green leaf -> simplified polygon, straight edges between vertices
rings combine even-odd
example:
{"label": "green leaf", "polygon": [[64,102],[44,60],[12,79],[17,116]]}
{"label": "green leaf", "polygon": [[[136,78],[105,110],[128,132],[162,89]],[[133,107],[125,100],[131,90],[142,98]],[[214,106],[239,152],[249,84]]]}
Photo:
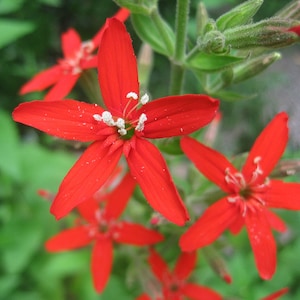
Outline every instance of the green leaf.
{"label": "green leaf", "polygon": [[157,7],[157,0],[114,0],[119,6],[124,7],[130,10],[132,14],[136,14],[149,15],[153,9]]}
{"label": "green leaf", "polygon": [[177,138],[171,138],[165,139],[159,142],[158,146],[160,150],[168,154],[176,155],[180,155],[183,154],[183,153],[180,146],[180,138],[176,137]]}
{"label": "green leaf", "polygon": [[22,6],[24,2],[24,0],[13,0],[15,1],[9,0],[1,0],[0,3],[0,14],[6,14],[14,12],[19,10]]}
{"label": "green leaf", "polygon": [[19,38],[33,31],[35,27],[33,23],[24,21],[20,21],[4,19],[0,19],[0,33],[1,31],[0,40],[0,48],[2,48],[7,45],[13,42]]}
{"label": "green leaf", "polygon": [[[148,43],[153,49],[155,51],[159,53],[170,57],[174,53],[169,53],[162,38],[161,39],[160,34],[150,17],[141,15],[133,14],[131,16],[132,23],[136,31],[136,32],[142,41]],[[175,43],[175,35],[173,31],[170,26],[166,23],[164,21],[164,30],[168,33],[169,37],[173,40],[173,46]]]}
{"label": "green leaf", "polygon": [[59,7],[62,3],[62,1],[60,0],[38,0],[43,4],[44,4],[55,7]]}
{"label": "green leaf", "polygon": [[194,55],[190,58],[187,60],[186,65],[189,67],[194,68],[201,71],[209,72],[213,72],[221,70],[234,65],[246,59],[243,57],[239,57],[226,55],[222,55],[210,54],[201,52],[199,53]]}
{"label": "green leaf", "polygon": [[129,300],[133,298],[128,294],[128,293],[125,288],[123,277],[122,280],[118,277],[113,275],[111,275],[107,286],[102,294],[100,295],[99,299],[102,300],[120,299],[125,300]]}
{"label": "green leaf", "polygon": [[8,275],[6,274],[5,276],[1,276],[0,279],[0,291],[1,299],[10,299],[8,296],[14,291],[20,280],[19,276],[13,275]]}
{"label": "green leaf", "polygon": [[0,110],[0,146],[1,144],[0,151],[0,172],[6,174],[16,181],[20,180],[21,174],[20,168],[19,151],[20,147],[18,139],[18,134],[17,130],[16,125],[11,118],[11,116],[4,112]]}
{"label": "green leaf", "polygon": [[232,91],[228,91],[220,91],[216,93],[211,95],[211,96],[221,100],[222,102],[222,100],[230,102],[240,101],[244,100],[248,100],[256,97],[256,94],[253,94],[245,95]]}

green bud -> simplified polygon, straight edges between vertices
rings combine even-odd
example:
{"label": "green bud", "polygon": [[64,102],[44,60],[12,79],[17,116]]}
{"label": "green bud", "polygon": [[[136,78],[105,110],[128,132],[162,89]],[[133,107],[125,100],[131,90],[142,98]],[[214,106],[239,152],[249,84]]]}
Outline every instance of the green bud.
{"label": "green bud", "polygon": [[233,67],[233,77],[232,82],[235,83],[240,82],[257,75],[258,74],[264,70],[276,61],[280,59],[281,58],[281,54],[277,52],[273,52],[273,53],[264,54],[254,58],[246,60],[245,62]]}
{"label": "green bud", "polygon": [[157,1],[159,0],[114,0],[114,2],[120,6],[128,9],[133,13],[137,14],[150,15],[151,11],[157,7]]}
{"label": "green bud", "polygon": [[214,30],[212,31],[207,32],[203,38],[199,38],[197,42],[201,50],[210,53],[223,53],[226,51],[225,46],[225,38],[223,34],[219,31]]}
{"label": "green bud", "polygon": [[292,20],[287,20],[276,18],[270,18],[253,24],[245,25],[225,30],[224,33],[225,39],[226,37],[225,45],[230,47],[234,49],[251,49],[259,47],[270,48],[278,48],[287,46],[292,44],[299,40],[299,38],[296,34],[292,32],[288,32],[288,29],[299,24]]}
{"label": "green bud", "polygon": [[203,35],[205,27],[209,20],[208,13],[205,6],[203,2],[200,2],[197,8],[196,23],[197,21],[197,34],[199,35]]}
{"label": "green bud", "polygon": [[249,23],[262,4],[264,0],[249,0],[237,6],[228,12],[219,17],[216,21],[217,28],[221,31],[232,28],[238,26],[244,25]]}
{"label": "green bud", "polygon": [[300,0],[296,0],[291,2],[290,2],[275,14],[275,16],[285,19],[290,19],[299,20],[300,16]]}

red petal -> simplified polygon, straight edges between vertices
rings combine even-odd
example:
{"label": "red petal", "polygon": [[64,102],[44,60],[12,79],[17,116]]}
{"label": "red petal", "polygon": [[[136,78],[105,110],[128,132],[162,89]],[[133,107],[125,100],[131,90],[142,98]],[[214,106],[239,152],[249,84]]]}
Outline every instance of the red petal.
{"label": "red petal", "polygon": [[151,300],[151,299],[147,294],[143,294],[141,295],[137,298],[134,300]]}
{"label": "red petal", "polygon": [[266,280],[271,279],[275,271],[276,267],[276,246],[275,241],[272,235],[271,228],[267,219],[264,212],[265,209],[262,207],[255,208],[261,210],[254,213],[250,212],[246,213],[245,222],[248,233],[249,238],[254,255],[256,264],[259,274],[262,278]]}
{"label": "red petal", "polygon": [[279,232],[285,232],[287,228],[284,222],[281,218],[271,211],[267,209],[265,209],[265,214],[268,220],[269,224],[273,230],[274,229],[277,230]]}
{"label": "red petal", "polygon": [[131,149],[127,159],[130,170],[133,177],[138,183],[145,196],[152,208],[160,213],[170,221],[178,225],[183,225],[188,219],[188,213],[180,196],[173,182],[164,159],[156,147],[146,140],[140,139],[136,139],[136,144],[135,149]]}
{"label": "red petal", "polygon": [[132,177],[130,173],[127,173],[124,177],[119,185],[111,192],[106,196],[107,202],[107,204],[105,208],[107,218],[116,219],[121,215],[131,197],[136,184],[135,180]]}
{"label": "red petal", "polygon": [[293,32],[297,34],[299,37],[300,35],[300,26],[298,25],[299,26],[295,26],[288,29],[289,32]]}
{"label": "red petal", "polygon": [[96,198],[92,197],[81,203],[76,207],[82,217],[89,223],[96,223],[97,221],[95,217],[96,217],[96,213],[99,209],[99,203],[94,199]]}
{"label": "red petal", "polygon": [[184,293],[184,295],[194,300],[204,300],[202,299],[209,300],[221,300],[222,298],[218,293],[211,289],[207,287],[202,286],[190,283],[187,283],[182,289],[182,293]]}
{"label": "red petal", "polygon": [[287,293],[288,293],[289,289],[287,288],[283,288],[278,291],[266,297],[265,297],[262,299],[260,300],[275,300],[279,298],[281,296]]}
{"label": "red petal", "polygon": [[236,173],[238,172],[230,162],[220,153],[208,147],[189,137],[183,137],[181,140],[181,147],[183,151],[186,155],[194,164],[200,172],[204,174],[208,179],[212,181],[216,184],[224,191],[228,193],[232,193],[232,189],[226,181],[225,182],[226,169],[230,169],[232,174]]}
{"label": "red petal", "polygon": [[65,58],[73,58],[80,49],[81,47],[81,39],[77,31],[71,28],[69,30],[62,34],[61,38],[62,48],[63,53]]}
{"label": "red petal", "polygon": [[300,191],[300,184],[298,183],[286,183],[282,181],[278,180],[271,180],[270,185],[271,183],[271,187],[268,191],[265,200],[268,207],[288,209],[291,210],[299,210],[300,208],[300,197],[299,199]]}
{"label": "red petal", "polygon": [[[108,109],[113,115],[122,116],[124,109],[128,102],[126,97],[129,92],[135,92],[138,96],[139,92],[136,57],[135,57],[130,37],[126,30],[125,26],[121,22],[113,18],[107,20],[107,28],[104,33],[99,48],[98,56],[99,56],[98,74],[101,91],[104,101]],[[128,109],[130,110],[135,104],[133,100]]]}
{"label": "red petal", "polygon": [[81,227],[77,227],[65,230],[56,235],[51,238],[45,243],[45,247],[47,251],[52,252],[56,252],[70,250],[78,248],[83,247],[89,244],[93,239],[89,233],[88,228],[85,226],[79,226]]}
{"label": "red petal", "polygon": [[232,223],[229,227],[230,232],[235,235],[239,233],[243,227],[245,223],[244,220],[244,219],[241,215],[239,216],[238,216],[234,222],[235,223]]}
{"label": "red petal", "polygon": [[239,215],[239,211],[237,206],[228,202],[227,198],[223,198],[207,208],[203,215],[181,236],[179,243],[182,251],[193,251],[197,249],[208,245],[215,241],[223,232],[226,229],[234,222]]}
{"label": "red petal", "polygon": [[83,69],[87,69],[96,68],[98,64],[98,56],[94,55],[96,56],[92,56],[87,59],[83,59],[81,62],[80,67]]}
{"label": "red petal", "polygon": [[97,241],[93,248],[92,255],[91,267],[92,271],[94,286],[97,292],[100,293],[103,291],[107,283],[112,269],[113,253],[112,240],[104,238]]}
{"label": "red petal", "polygon": [[287,128],[288,117],[286,113],[283,112],[276,115],[270,123],[264,129],[256,140],[251,150],[243,168],[242,172],[247,182],[253,180],[253,172],[257,169],[257,164],[253,162],[258,157],[262,158],[258,163],[259,167],[264,172],[261,175],[257,174],[256,184],[263,183],[265,179],[270,173],[273,169],[282,155],[285,149],[288,139],[288,126]]}
{"label": "red petal", "polygon": [[49,102],[41,101],[34,101],[20,104],[13,112],[13,119],[18,122],[28,125],[52,135],[65,139],[82,141],[83,142],[92,141],[102,137],[98,133],[104,128],[110,129],[104,123],[95,121],[93,117],[94,114],[102,114],[103,110],[101,107],[73,100],[65,100],[63,101],[53,101]]}
{"label": "red petal", "polygon": [[196,251],[192,251],[194,252],[185,252],[181,253],[180,257],[179,257],[175,266],[174,273],[178,279],[183,280],[188,278],[191,273],[194,269],[197,261],[197,255]]}
{"label": "red petal", "polygon": [[163,240],[163,236],[158,232],[145,227],[139,224],[133,224],[126,222],[122,222],[118,228],[116,230],[117,235],[116,233],[114,240],[119,243],[129,244],[138,246],[142,246],[151,245],[159,242]]}
{"label": "red petal", "polygon": [[164,282],[170,275],[167,264],[166,263],[163,259],[155,250],[151,248],[150,250],[150,254],[148,260],[150,267],[153,273],[160,281],[160,282],[164,283]]}
{"label": "red petal", "polygon": [[[129,17],[130,13],[130,11],[125,8],[120,8],[117,13],[113,16],[112,17],[117,19],[122,22],[123,22]],[[94,45],[94,48],[96,48],[99,46],[103,33],[106,28],[106,26],[103,26],[93,38],[92,40]]]}
{"label": "red petal", "polygon": [[146,138],[160,138],[187,135],[208,124],[215,116],[219,105],[219,101],[204,95],[184,95],[182,96],[171,96],[155,100],[144,105],[139,111],[146,114],[147,118],[143,132]]}
{"label": "red petal", "polygon": [[37,91],[41,91],[47,88],[55,83],[63,76],[61,67],[59,65],[55,65],[43,71],[42,71],[36,75],[29,81],[25,84],[22,87],[20,91],[20,95],[23,95],[30,92]]}
{"label": "red petal", "polygon": [[47,94],[44,99],[44,100],[49,101],[62,99],[69,94],[75,85],[80,75],[80,74],[73,75],[71,74],[66,74],[68,75],[63,75],[59,80],[51,89]]}
{"label": "red petal", "polygon": [[104,147],[102,142],[95,142],[89,146],[65,177],[60,186],[58,193],[55,198],[51,207],[50,212],[55,215],[56,218],[59,219],[67,214],[77,205],[93,196],[96,191],[105,183],[113,171],[119,160],[122,153],[122,147],[111,153],[108,151],[107,147]]}

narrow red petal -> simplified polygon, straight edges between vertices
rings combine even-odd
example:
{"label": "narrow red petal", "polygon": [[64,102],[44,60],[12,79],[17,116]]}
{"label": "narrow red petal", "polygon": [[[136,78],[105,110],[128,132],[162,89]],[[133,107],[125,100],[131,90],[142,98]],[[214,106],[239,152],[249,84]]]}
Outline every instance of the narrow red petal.
{"label": "narrow red petal", "polygon": [[94,286],[97,292],[100,293],[103,291],[109,279],[112,267],[113,255],[113,251],[112,240],[103,238],[98,240],[94,246],[92,252],[91,267],[93,279]]}
{"label": "narrow red petal", "polygon": [[[103,35],[99,48],[98,54],[99,58],[98,73],[101,91],[105,104],[110,112],[118,116],[122,116],[124,109],[128,102],[126,97],[129,92],[133,92],[139,95],[139,86],[138,81],[136,57],[135,57],[130,37],[126,30],[125,25],[116,19],[113,18],[108,20],[106,25],[107,27]],[[128,110],[135,105],[134,101],[128,106]]]}
{"label": "narrow red petal", "polygon": [[62,48],[63,53],[65,58],[73,58],[80,49],[81,47],[81,39],[77,31],[71,28],[69,30],[62,34],[61,38]]}
{"label": "narrow red petal", "polygon": [[88,228],[85,226],[79,226],[81,227],[77,227],[65,230],[56,235],[51,238],[45,243],[45,247],[47,251],[52,252],[56,252],[70,250],[83,247],[89,244],[92,240],[93,239],[89,234]]}
{"label": "narrow red petal", "polygon": [[246,226],[251,246],[254,254],[256,266],[258,270],[259,274],[263,279],[267,280],[271,279],[276,269],[276,246],[274,238],[273,238],[270,225],[264,213],[264,209],[265,208],[261,207],[256,209],[261,209],[253,213],[249,212],[246,214],[245,221]]}
{"label": "narrow red petal", "polygon": [[219,105],[219,101],[205,95],[184,95],[180,96],[171,96],[157,99],[146,104],[138,111],[146,114],[147,118],[143,132],[146,138],[160,138],[187,135],[208,124],[215,116]]}
{"label": "narrow red petal", "polygon": [[80,64],[80,66],[83,70],[87,69],[96,68],[98,64],[98,56],[94,55],[96,56],[92,56],[87,59],[83,59]]}
{"label": "narrow red petal", "polygon": [[287,228],[285,223],[284,222],[281,218],[271,211],[267,209],[265,209],[265,214],[270,225],[272,229],[274,229],[279,232],[285,232]]}
{"label": "narrow red petal", "polygon": [[167,277],[168,278],[170,274],[166,263],[163,259],[155,250],[151,248],[150,250],[150,254],[148,260],[150,267],[153,273],[160,281],[163,284]]}
{"label": "narrow red petal", "polygon": [[223,298],[218,293],[211,289],[207,287],[202,286],[190,283],[188,283],[182,288],[182,292],[183,294],[191,299],[196,300],[204,300],[202,299],[209,300],[220,300]]}
{"label": "narrow red petal", "polygon": [[115,242],[121,243],[139,246],[143,246],[150,245],[160,242],[164,239],[163,235],[156,231],[145,227],[139,224],[134,224],[126,222],[121,222],[119,228],[116,228],[116,233],[117,233],[114,238]]}
{"label": "narrow red petal", "polygon": [[164,159],[156,147],[146,140],[138,139],[136,141],[135,149],[131,149],[127,159],[130,170],[133,177],[138,183],[145,196],[152,208],[160,213],[170,221],[178,225],[183,225],[188,219],[188,213],[180,196],[171,178],[168,168]]}
{"label": "narrow red petal", "polygon": [[118,149],[111,154],[106,147],[104,147],[102,142],[95,142],[89,146],[65,177],[61,184],[58,192],[52,204],[50,211],[58,219],[62,218],[72,210],[77,205],[93,196],[96,191],[103,185],[112,173],[118,162],[122,153],[122,148]]}
{"label": "narrow red petal", "polygon": [[227,198],[223,198],[207,208],[203,215],[181,236],[179,243],[182,251],[193,251],[197,249],[208,245],[215,241],[236,219],[239,215],[238,207],[228,202]]}
{"label": "narrow red petal", "polygon": [[208,147],[189,137],[183,137],[181,140],[181,147],[186,156],[191,160],[200,172],[204,174],[207,178],[216,184],[224,191],[228,193],[232,193],[232,190],[227,182],[225,181],[226,169],[230,169],[232,174],[238,172],[234,167],[227,159],[227,158],[220,153]]}
{"label": "narrow red petal", "polygon": [[99,203],[94,199],[96,198],[92,197],[81,203],[76,207],[82,217],[89,223],[96,223],[96,213],[99,209]]}
{"label": "narrow red petal", "polygon": [[[130,15],[130,11],[125,8],[120,8],[115,15],[112,16],[112,17],[117,19],[122,22],[126,21],[126,20],[129,16]],[[99,45],[104,31],[106,27],[104,25],[97,33],[93,38],[92,40],[93,42],[94,48],[97,48]]]}
{"label": "narrow red petal", "polygon": [[197,252],[196,251],[192,251],[192,252],[182,252],[178,259],[175,266],[174,273],[178,279],[183,280],[187,279],[191,273],[194,269],[196,265],[197,259]]}
{"label": "narrow red petal", "polygon": [[147,294],[143,294],[141,295],[134,300],[151,300],[151,299]]}
{"label": "narrow red petal", "polygon": [[[259,184],[264,182],[265,178],[268,176],[275,166],[282,155],[284,151],[287,144],[288,138],[288,129],[287,125],[288,121],[288,115],[283,112],[276,115],[270,123],[264,129],[256,140],[251,150],[243,168],[242,172],[247,182],[253,180],[253,172],[255,172],[258,166],[259,166],[263,173],[259,175],[256,171],[257,178],[255,182]],[[259,158],[258,165],[256,162],[257,158]]]}
{"label": "narrow red petal", "polygon": [[76,140],[84,142],[92,141],[102,137],[97,133],[108,127],[104,123],[95,121],[93,117],[94,114],[102,114],[103,110],[101,107],[73,100],[65,100],[63,101],[53,101],[49,102],[41,101],[34,101],[20,104],[14,111],[12,115],[15,121],[35,128],[45,132],[51,135],[70,140]]}
{"label": "narrow red petal", "polygon": [[239,216],[238,216],[234,222],[235,223],[232,223],[229,227],[230,232],[235,235],[239,233],[243,227],[245,223],[244,220],[244,219],[241,215]]}
{"label": "narrow red petal", "polygon": [[37,91],[41,91],[47,88],[57,82],[63,76],[61,67],[59,65],[55,65],[43,71],[42,71],[36,75],[30,80],[21,87],[20,91],[20,95],[23,95],[30,92]]}
{"label": "narrow red petal", "polygon": [[69,94],[75,85],[77,81],[80,76],[80,74],[72,75],[74,74],[68,74],[63,76],[59,79],[59,80],[50,90],[45,97],[44,100],[49,101],[62,99]]}
{"label": "narrow red petal", "polygon": [[298,25],[299,26],[295,26],[288,29],[289,32],[293,32],[297,34],[299,37],[300,35],[300,26]]}
{"label": "narrow red petal", "polygon": [[287,293],[288,293],[289,289],[287,288],[283,288],[278,291],[266,297],[265,297],[262,299],[260,300],[274,300],[279,299],[279,297]]}
{"label": "narrow red petal", "polygon": [[266,199],[266,203],[268,207],[279,208],[293,210],[299,210],[300,208],[300,184],[298,183],[286,183],[282,181],[278,180],[271,180],[271,188],[268,190]]}
{"label": "narrow red petal", "polygon": [[107,195],[106,200],[107,198],[107,204],[105,208],[107,218],[116,219],[121,215],[131,197],[133,192],[136,185],[136,182],[132,177],[130,173],[127,173],[117,187]]}

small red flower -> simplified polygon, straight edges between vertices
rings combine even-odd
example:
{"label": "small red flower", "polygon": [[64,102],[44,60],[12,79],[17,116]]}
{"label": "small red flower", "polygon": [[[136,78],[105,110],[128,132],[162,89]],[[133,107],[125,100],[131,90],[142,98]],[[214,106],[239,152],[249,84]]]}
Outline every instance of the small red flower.
{"label": "small red flower", "polygon": [[207,124],[214,118],[220,102],[205,95],[192,95],[172,96],[161,98],[149,103],[147,94],[139,98],[139,89],[136,59],[133,50],[130,37],[122,23],[115,19],[109,19],[99,50],[99,62],[98,69],[100,86],[106,109],[96,105],[73,100],[55,101],[48,102],[42,101],[35,101],[19,105],[13,113],[14,120],[33,127],[55,136],[66,139],[87,142],[94,141],[86,150],[66,176],[61,185],[50,211],[58,218],[65,216],[69,211],[83,201],[91,197],[105,182],[117,164],[123,152],[132,175],[138,183],[151,206],[169,220],[179,225],[183,225],[188,218],[188,214],[183,202],[173,182],[164,159],[158,149],[147,139],[179,136],[195,131]]}
{"label": "small red flower", "polygon": [[[41,91],[51,86],[53,86],[43,100],[62,99],[69,94],[79,78],[83,70],[97,67],[97,56],[92,53],[97,49],[104,31],[105,27],[102,27],[92,40],[86,42],[82,42],[80,36],[74,29],[70,29],[66,32],[62,34],[61,40],[64,57],[63,59],[59,59],[57,64],[35,75],[32,79],[22,86],[20,93],[22,95],[35,91]],[[130,12],[126,9],[122,8],[114,16],[121,21],[125,21],[128,17]]]}
{"label": "small red flower", "polygon": [[184,137],[181,141],[181,145],[184,152],[195,165],[205,176],[216,184],[228,195],[211,205],[197,221],[181,236],[180,244],[182,251],[191,251],[210,244],[218,238],[227,227],[234,233],[238,233],[245,224],[253,251],[258,272],[263,279],[269,279],[273,276],[276,266],[276,245],[270,228],[280,231],[285,231],[285,223],[267,208],[282,208],[294,210],[300,210],[300,184],[294,183],[285,183],[279,180],[270,180],[268,176],[282,155],[288,141],[287,114],[282,112],[273,119],[256,140],[240,173],[222,154],[201,144],[192,138]]}
{"label": "small red flower", "polygon": [[[160,255],[153,249],[150,249],[149,263],[153,273],[162,285],[162,296],[155,295],[154,300],[182,300],[187,298],[196,300],[200,299],[211,300],[219,300],[222,298],[218,293],[207,287],[199,285],[194,283],[190,283],[187,281],[189,277],[196,265],[197,255],[195,251],[187,253],[187,252],[181,254],[177,261],[177,262],[173,271],[170,271],[166,263]],[[150,297],[143,293],[138,299],[145,300],[150,299]]]}
{"label": "small red flower", "polygon": [[[45,246],[48,251],[55,252],[70,250],[86,246],[93,242],[93,247],[91,261],[91,268],[95,289],[99,292],[103,291],[109,278],[112,266],[113,254],[113,243],[129,244],[139,246],[151,245],[159,242],[163,240],[163,236],[159,233],[153,230],[144,227],[138,224],[118,220],[133,192],[136,183],[128,173],[118,186],[105,197],[106,203],[105,207],[101,209],[98,202],[93,198],[86,201],[77,207],[82,218],[83,222],[78,222],[74,228],[64,230],[47,241]],[[101,199],[104,198],[102,194]]]}

